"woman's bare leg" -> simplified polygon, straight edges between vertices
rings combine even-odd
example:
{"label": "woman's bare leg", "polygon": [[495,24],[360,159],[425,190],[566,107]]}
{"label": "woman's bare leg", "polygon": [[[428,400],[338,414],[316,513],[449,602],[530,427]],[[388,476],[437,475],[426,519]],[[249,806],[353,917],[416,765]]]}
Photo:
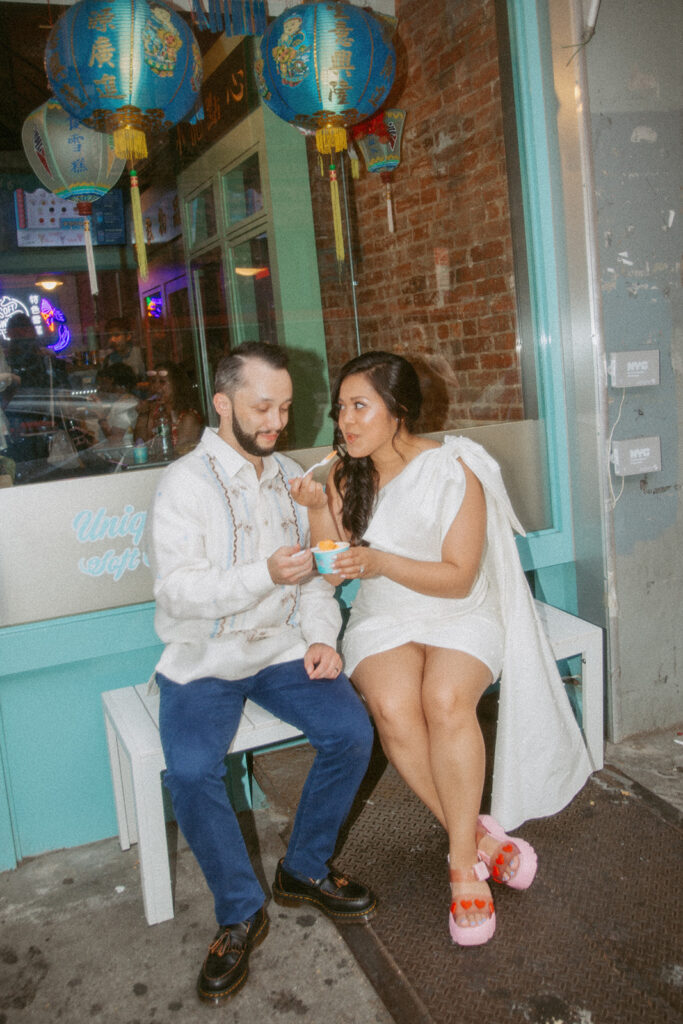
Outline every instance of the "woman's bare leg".
{"label": "woman's bare leg", "polygon": [[411,643],[365,658],[353,672],[353,682],[365,699],[376,725],[385,754],[404,780],[446,829],[446,820],[432,775],[429,738],[421,694],[425,659],[425,647]]}
{"label": "woman's bare leg", "polygon": [[[491,672],[483,663],[465,653],[411,643],[364,659],[353,673],[353,681],[366,700],[378,730],[384,751],[400,775],[443,825],[449,836],[449,856],[451,868],[468,876],[477,859],[476,826],[482,795],[485,766],[485,749],[476,714],[479,699],[492,680]],[[465,892],[469,896],[491,901],[487,883],[469,879],[453,883],[453,899]],[[474,925],[489,913],[473,908],[468,911],[460,910],[459,921],[466,918]]]}
{"label": "woman's bare leg", "polygon": [[[432,778],[445,819],[449,840],[450,867],[465,873],[477,863],[476,827],[482,797],[485,769],[485,747],[476,712],[477,705],[483,693],[492,681],[492,674],[486,665],[464,652],[428,647],[426,651],[422,691],[422,704],[429,737],[429,749]],[[466,882],[468,892],[490,901],[490,892],[486,882]],[[453,887],[454,899],[465,883],[457,882]]]}

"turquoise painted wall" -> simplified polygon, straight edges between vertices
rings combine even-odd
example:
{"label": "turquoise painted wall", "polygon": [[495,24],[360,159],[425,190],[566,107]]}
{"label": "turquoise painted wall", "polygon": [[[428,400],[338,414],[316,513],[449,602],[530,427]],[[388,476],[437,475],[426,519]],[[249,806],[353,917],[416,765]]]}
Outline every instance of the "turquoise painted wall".
{"label": "turquoise painted wall", "polygon": [[[0,869],[14,868],[16,860],[55,848],[76,846],[117,834],[100,694],[104,691],[145,681],[151,675],[162,648],[153,630],[153,605],[142,605],[2,630],[1,640],[0,713],[2,732],[0,739],[0,762],[12,770],[5,773],[5,800],[0,776]],[[8,831],[12,814],[14,843]]]}

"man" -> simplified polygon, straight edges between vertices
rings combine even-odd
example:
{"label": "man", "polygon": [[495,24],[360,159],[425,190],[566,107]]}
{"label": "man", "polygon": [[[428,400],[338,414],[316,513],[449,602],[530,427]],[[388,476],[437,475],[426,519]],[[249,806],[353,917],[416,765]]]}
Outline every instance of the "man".
{"label": "man", "polygon": [[329,585],[314,573],[305,510],[294,503],[286,481],[302,471],[290,458],[273,453],[292,404],[292,385],[283,348],[252,341],[222,359],[216,372],[214,403],[220,422],[218,430],[206,429],[198,446],[164,472],[156,495],[152,517],[157,632],[166,645],[156,672],[161,694],[160,731],[167,767],[165,782],[172,795],[177,820],[202,869],[213,895],[219,928],[203,964],[197,986],[200,999],[218,1004],[246,981],[249,952],[265,938],[268,926],[263,891],[255,876],[223,782],[225,753],[237,728],[246,697],[303,730],[317,754],[302,793],[287,851],[277,870],[272,895],[279,904],[314,906],[338,921],[360,922],[373,916],[377,900],[366,887],[331,872],[327,863],[368,763],[374,734],[363,706],[343,673],[336,645],[341,616]]}
{"label": "man", "polygon": [[112,349],[105,358],[103,365],[107,368],[120,363],[128,365],[134,372],[136,381],[145,379],[145,367],[141,348],[133,344],[133,335],[128,319],[121,317],[114,317],[106,321],[106,328],[107,339]]}

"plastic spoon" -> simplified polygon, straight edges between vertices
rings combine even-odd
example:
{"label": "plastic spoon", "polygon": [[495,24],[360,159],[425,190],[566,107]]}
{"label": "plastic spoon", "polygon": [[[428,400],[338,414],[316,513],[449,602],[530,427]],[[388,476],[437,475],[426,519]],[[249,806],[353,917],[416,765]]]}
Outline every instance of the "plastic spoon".
{"label": "plastic spoon", "polygon": [[304,477],[312,472],[316,469],[330,462],[333,458],[337,457],[336,449],[327,454],[323,459],[307,469],[303,475]]}

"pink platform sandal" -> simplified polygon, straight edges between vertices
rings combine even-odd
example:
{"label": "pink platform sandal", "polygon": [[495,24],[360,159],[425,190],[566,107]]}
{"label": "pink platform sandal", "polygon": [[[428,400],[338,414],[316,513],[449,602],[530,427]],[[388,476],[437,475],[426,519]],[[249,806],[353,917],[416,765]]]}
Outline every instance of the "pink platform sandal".
{"label": "pink platform sandal", "polygon": [[[484,944],[494,935],[496,924],[494,905],[490,898],[481,898],[465,887],[469,884],[484,881],[489,877],[489,870],[482,861],[478,861],[471,869],[449,869],[450,881],[463,886],[463,890],[451,904],[449,919],[449,928],[452,939],[457,944],[463,946],[471,946]],[[471,920],[473,913],[477,918],[476,922]]]}
{"label": "pink platform sandal", "polygon": [[531,884],[537,872],[537,856],[532,846],[524,840],[507,835],[501,825],[493,817],[481,814],[478,818],[478,825],[487,834],[498,841],[498,845],[492,853],[488,853],[478,847],[479,858],[489,869],[493,880],[516,890],[526,890]]}

